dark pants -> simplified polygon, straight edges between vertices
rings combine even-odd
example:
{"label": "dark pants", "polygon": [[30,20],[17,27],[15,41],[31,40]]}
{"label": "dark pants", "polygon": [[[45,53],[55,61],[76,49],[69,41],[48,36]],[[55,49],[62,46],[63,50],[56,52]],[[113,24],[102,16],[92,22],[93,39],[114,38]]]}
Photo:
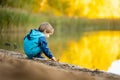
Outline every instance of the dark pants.
{"label": "dark pants", "polygon": [[39,53],[33,57],[35,58],[39,58],[43,59],[45,58],[41,56],[41,53]]}

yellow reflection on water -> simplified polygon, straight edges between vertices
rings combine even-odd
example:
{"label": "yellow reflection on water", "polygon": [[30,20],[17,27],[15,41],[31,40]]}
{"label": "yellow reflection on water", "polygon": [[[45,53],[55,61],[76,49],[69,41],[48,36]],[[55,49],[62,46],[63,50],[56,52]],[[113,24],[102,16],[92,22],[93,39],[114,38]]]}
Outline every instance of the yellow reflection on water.
{"label": "yellow reflection on water", "polygon": [[77,42],[73,41],[69,42],[69,46],[67,50],[63,52],[63,56],[62,54],[61,59],[60,61],[65,62],[72,64],[78,65],[85,68],[94,69],[107,70],[110,65],[114,60],[118,59],[118,58],[120,54],[120,31],[101,31],[97,32],[85,33],[83,37]]}

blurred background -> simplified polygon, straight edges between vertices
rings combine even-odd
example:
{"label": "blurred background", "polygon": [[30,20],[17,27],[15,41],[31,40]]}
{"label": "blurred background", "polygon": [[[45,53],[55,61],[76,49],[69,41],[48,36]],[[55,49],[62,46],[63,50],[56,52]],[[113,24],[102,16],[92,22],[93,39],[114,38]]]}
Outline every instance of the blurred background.
{"label": "blurred background", "polygon": [[11,50],[23,53],[24,55],[23,46],[23,39],[26,34],[31,30],[29,29],[37,29],[41,23],[42,22],[49,22],[55,29],[54,35],[49,38],[48,40],[49,46],[52,52],[58,60],[59,58],[60,62],[63,62],[68,63],[80,66],[85,68],[94,69],[107,70],[108,68],[114,60],[116,60],[120,59],[120,6],[120,0],[0,0],[0,48],[3,49]]}

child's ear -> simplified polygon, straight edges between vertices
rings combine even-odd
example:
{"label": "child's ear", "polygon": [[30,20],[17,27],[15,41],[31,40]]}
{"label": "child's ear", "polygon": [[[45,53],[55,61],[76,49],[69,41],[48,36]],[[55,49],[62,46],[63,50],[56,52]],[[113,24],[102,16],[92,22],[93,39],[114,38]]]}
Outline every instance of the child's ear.
{"label": "child's ear", "polygon": [[46,33],[46,30],[44,30],[43,33]]}

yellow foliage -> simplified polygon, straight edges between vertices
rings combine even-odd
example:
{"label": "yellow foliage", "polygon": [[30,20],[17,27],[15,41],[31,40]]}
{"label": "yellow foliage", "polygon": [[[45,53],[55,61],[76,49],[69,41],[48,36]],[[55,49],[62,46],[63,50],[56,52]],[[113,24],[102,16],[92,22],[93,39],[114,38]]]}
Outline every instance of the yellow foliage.
{"label": "yellow foliage", "polygon": [[[36,6],[35,8],[34,6],[34,11],[37,12],[43,12],[41,11],[45,12],[43,11],[50,13],[52,12],[52,14],[56,14],[58,16],[64,15],[72,17],[74,16],[75,17],[80,17],[95,18],[120,18],[120,0],[57,0],[57,1],[55,0],[51,0],[51,3],[53,3],[51,7],[51,5],[49,5],[49,1],[47,0],[35,0]],[[67,5],[69,6],[66,6]]]}
{"label": "yellow foliage", "polygon": [[120,18],[120,1],[118,0],[72,0],[71,3],[70,11],[71,10],[70,12],[69,10],[69,15],[72,16],[89,17],[87,18]]}
{"label": "yellow foliage", "polygon": [[[118,31],[101,31],[99,32],[92,32],[88,34],[90,35],[84,35],[78,42],[74,42],[74,41],[69,43],[69,45],[68,50],[65,51],[61,57],[61,61],[64,62],[65,62],[81,66],[82,67],[93,69],[107,70],[110,65],[112,62],[113,61],[117,59],[120,54],[120,32]],[[89,33],[84,33],[87,34]]]}
{"label": "yellow foliage", "polygon": [[35,0],[35,2],[36,6],[35,6],[33,11],[36,13],[40,12],[44,12],[47,8],[47,0]]}

